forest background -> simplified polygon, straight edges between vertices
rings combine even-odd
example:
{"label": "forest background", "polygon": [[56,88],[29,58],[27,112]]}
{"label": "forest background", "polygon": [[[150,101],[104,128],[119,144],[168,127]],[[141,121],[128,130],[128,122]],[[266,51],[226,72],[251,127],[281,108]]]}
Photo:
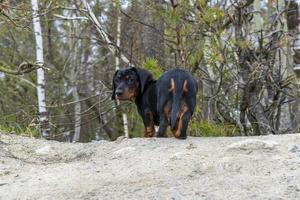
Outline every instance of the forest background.
{"label": "forest background", "polygon": [[78,141],[85,142],[102,139],[113,140],[129,131],[129,137],[138,137],[143,135],[143,124],[133,103],[125,102],[120,103],[111,100],[111,82],[115,71],[130,64],[150,70],[156,78],[170,68],[179,67],[190,71],[198,81],[199,87],[196,110],[189,127],[189,134],[193,136],[242,136],[292,133],[299,132],[300,115],[299,110],[299,81],[297,77],[300,71],[299,1],[291,0],[124,0],[71,0],[33,1],[0,0],[0,130],[12,133],[34,136],[41,136],[61,141]]}

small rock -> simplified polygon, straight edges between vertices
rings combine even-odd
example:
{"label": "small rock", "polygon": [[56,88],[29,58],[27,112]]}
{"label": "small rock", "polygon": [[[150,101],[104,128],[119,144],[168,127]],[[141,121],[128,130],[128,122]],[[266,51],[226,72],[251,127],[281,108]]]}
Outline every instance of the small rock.
{"label": "small rock", "polygon": [[124,140],[128,139],[128,138],[124,136],[121,136],[117,138],[114,142],[118,144],[120,143]]}
{"label": "small rock", "polygon": [[197,147],[195,144],[191,143],[190,142],[189,146],[186,147],[186,149],[191,150],[192,149],[196,149]]}
{"label": "small rock", "polygon": [[9,184],[7,183],[0,183],[0,186],[3,186]]}
{"label": "small rock", "polygon": [[227,147],[227,151],[242,152],[246,153],[248,154],[253,152],[254,151],[263,151],[267,152],[276,150],[276,148],[278,145],[278,143],[274,141],[267,141],[255,139],[245,139],[247,140],[240,141],[232,144]]}
{"label": "small rock", "polygon": [[52,147],[48,145],[49,146],[44,146],[35,150],[35,152],[36,154],[45,155],[49,154],[53,152],[53,147]]}
{"label": "small rock", "polygon": [[125,154],[128,154],[136,150],[136,148],[132,147],[124,147],[126,148],[122,148],[118,150],[113,153],[114,155],[121,156]]}
{"label": "small rock", "polygon": [[186,155],[190,155],[184,152],[176,152],[170,159],[170,160],[175,161],[176,160],[180,160],[184,157],[186,157]]}
{"label": "small rock", "polygon": [[174,156],[169,159],[172,161],[174,161],[178,159],[176,158],[178,157]]}
{"label": "small rock", "polygon": [[293,145],[289,147],[288,150],[290,153],[296,153],[298,149],[299,148],[295,145]]}
{"label": "small rock", "polygon": [[174,192],[173,193],[171,199],[174,200],[181,200],[182,199],[180,194],[176,191]]}
{"label": "small rock", "polygon": [[0,171],[0,176],[3,176],[11,174],[11,172],[6,170],[4,171]]}
{"label": "small rock", "polygon": [[300,191],[298,187],[296,186],[298,185],[290,185],[286,188],[288,189],[286,190],[299,192]]}

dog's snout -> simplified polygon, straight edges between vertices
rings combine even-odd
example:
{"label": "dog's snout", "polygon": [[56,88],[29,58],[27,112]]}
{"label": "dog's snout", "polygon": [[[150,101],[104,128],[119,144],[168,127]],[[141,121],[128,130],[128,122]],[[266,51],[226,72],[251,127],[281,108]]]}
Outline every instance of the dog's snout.
{"label": "dog's snout", "polygon": [[121,89],[117,89],[115,93],[116,93],[117,96],[122,96],[123,92],[123,90]]}

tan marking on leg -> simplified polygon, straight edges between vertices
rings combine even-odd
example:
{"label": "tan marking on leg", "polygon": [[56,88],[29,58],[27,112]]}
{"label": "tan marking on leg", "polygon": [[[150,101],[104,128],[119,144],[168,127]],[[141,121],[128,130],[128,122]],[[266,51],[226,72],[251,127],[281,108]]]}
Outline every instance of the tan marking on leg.
{"label": "tan marking on leg", "polygon": [[154,127],[148,126],[149,127],[145,127],[145,130],[144,137],[153,137],[155,135],[155,131]]}
{"label": "tan marking on leg", "polygon": [[[166,119],[166,121],[164,121],[164,125],[162,126],[167,126],[168,122],[169,124],[171,113],[171,101],[169,101],[164,105],[163,109],[164,113],[163,114]],[[166,132],[167,130],[167,129],[166,127],[163,133],[163,137],[168,137]]]}
{"label": "tan marking on leg", "polygon": [[188,84],[186,79],[183,84],[183,92],[186,93],[188,92],[188,89],[187,84]]}
{"label": "tan marking on leg", "polygon": [[145,129],[144,137],[153,137],[155,135],[155,131],[154,122],[153,115],[150,111],[149,113],[146,114],[149,115],[150,122],[149,126],[146,126]]}
{"label": "tan marking on leg", "polygon": [[171,102],[169,101],[165,104],[164,109],[164,114],[168,120],[169,121],[170,121],[171,109]]}
{"label": "tan marking on leg", "polygon": [[180,137],[181,133],[182,125],[183,122],[182,121],[183,116],[188,110],[188,108],[185,104],[181,106],[179,113],[179,117],[178,117],[179,119],[174,130],[172,131],[174,136],[177,138]]}
{"label": "tan marking on leg", "polygon": [[173,78],[171,78],[170,81],[170,85],[169,92],[173,92],[175,89],[175,82]]}

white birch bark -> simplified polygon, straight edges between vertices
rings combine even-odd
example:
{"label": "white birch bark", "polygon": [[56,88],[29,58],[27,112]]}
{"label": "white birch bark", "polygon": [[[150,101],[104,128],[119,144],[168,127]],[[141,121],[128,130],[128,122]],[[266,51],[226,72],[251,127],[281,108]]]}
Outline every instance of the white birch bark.
{"label": "white birch bark", "polygon": [[[48,116],[46,108],[45,93],[45,85],[44,70],[43,68],[39,68],[38,70],[37,68],[37,87],[38,107],[39,115],[40,129],[40,133],[42,137],[49,137],[50,132],[49,125]],[[38,63],[42,66],[44,65],[43,52],[43,46],[42,33],[41,28],[40,19],[38,15],[38,1],[36,0],[31,0],[32,7],[33,13],[33,26],[35,35],[36,45],[36,57],[37,63]]]}
{"label": "white birch bark", "polygon": [[[213,120],[214,116],[214,103],[212,99],[210,97],[214,96],[213,95],[213,85],[211,81],[209,80],[216,80],[216,78],[213,71],[212,70],[212,66],[211,66],[207,63],[206,63],[201,66],[205,72],[206,77],[202,81],[202,90],[204,97],[203,108],[201,112],[202,118],[207,121],[209,121]],[[203,41],[208,46],[212,45],[211,44],[210,39],[207,37],[205,37]],[[209,57],[209,52],[204,52],[205,59]]]}
{"label": "white birch bark", "polygon": [[[75,104],[74,105],[74,131],[73,142],[78,142],[80,138],[81,126],[81,104],[78,92],[77,81],[76,83],[77,77],[78,71],[79,71],[78,67],[78,63],[76,62],[77,46],[76,44],[74,50],[75,50],[73,58],[73,62],[71,75],[72,87],[72,93]],[[76,28],[75,29],[76,31]]]}
{"label": "white birch bark", "polygon": [[[80,47],[80,41],[79,41],[75,39],[71,39],[70,41],[70,49],[73,49],[71,58],[70,67],[71,71],[70,76],[70,81],[72,85],[72,94],[74,101],[74,134],[72,140],[72,142],[77,142],[80,140],[81,126],[81,103],[78,91],[77,81],[80,70],[80,62],[78,62],[78,50]],[[76,21],[70,21],[71,25],[70,32],[70,38],[72,38],[72,35],[75,35],[78,30],[78,22]]]}
{"label": "white birch bark", "polygon": [[[121,17],[119,9],[119,5],[117,3],[117,8],[118,12],[117,17],[117,34],[116,43],[117,47],[120,47],[121,30]],[[123,123],[124,133],[125,137],[129,137],[128,126],[128,120],[127,115],[126,113],[122,113],[122,117]],[[116,71],[120,69],[120,60],[119,56],[115,56],[115,59]],[[118,99],[117,101],[117,105],[120,105],[120,103]]]}
{"label": "white birch bark", "polygon": [[74,115],[75,122],[74,123],[74,131],[73,142],[78,142],[80,138],[81,124],[81,106],[80,99],[78,94],[78,90],[76,85],[74,85],[72,90],[72,94],[75,102]]}

